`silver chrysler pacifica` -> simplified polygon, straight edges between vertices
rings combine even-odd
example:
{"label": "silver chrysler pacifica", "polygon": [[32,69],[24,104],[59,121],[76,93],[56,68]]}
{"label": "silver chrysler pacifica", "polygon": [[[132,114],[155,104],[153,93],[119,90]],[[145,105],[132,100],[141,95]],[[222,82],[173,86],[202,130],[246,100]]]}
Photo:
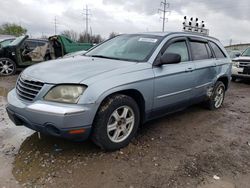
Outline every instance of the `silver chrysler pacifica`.
{"label": "silver chrysler pacifica", "polygon": [[94,143],[106,150],[115,150],[126,146],[135,135],[140,124],[158,117],[181,110],[193,104],[204,102],[210,110],[214,110],[221,107],[230,82],[232,63],[221,43],[215,38],[187,32],[173,32],[169,33],[149,33],[127,34],[121,35],[106,41],[96,46],[83,55],[41,63],[32,66],[24,70],[18,78],[15,89],[9,92],[7,110],[10,119],[17,125],[23,125],[34,130],[45,134],[77,140],[83,140],[90,137]]}

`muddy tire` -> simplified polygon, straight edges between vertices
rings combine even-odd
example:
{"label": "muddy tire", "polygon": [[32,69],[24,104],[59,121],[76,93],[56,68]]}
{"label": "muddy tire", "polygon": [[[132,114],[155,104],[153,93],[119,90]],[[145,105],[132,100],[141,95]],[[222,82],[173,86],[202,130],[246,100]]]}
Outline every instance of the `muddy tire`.
{"label": "muddy tire", "polygon": [[225,93],[225,86],[223,82],[219,81],[215,84],[212,95],[208,101],[206,102],[206,106],[211,110],[215,110],[221,108],[222,105],[224,101]]}
{"label": "muddy tire", "polygon": [[131,140],[135,135],[137,131],[139,126],[140,118],[139,108],[137,104],[134,99],[128,96],[124,95],[117,94],[107,98],[101,105],[96,115],[93,125],[93,131],[91,137],[94,143],[103,149],[107,151],[112,151],[117,150],[124,147],[128,145]]}
{"label": "muddy tire", "polygon": [[0,58],[0,76],[7,76],[14,75],[16,72],[16,63],[10,59],[8,58]]}

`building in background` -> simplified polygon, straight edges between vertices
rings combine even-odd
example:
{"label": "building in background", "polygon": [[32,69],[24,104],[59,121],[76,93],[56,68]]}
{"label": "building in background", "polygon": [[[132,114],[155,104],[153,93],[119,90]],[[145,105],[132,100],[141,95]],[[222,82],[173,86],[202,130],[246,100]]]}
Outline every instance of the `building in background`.
{"label": "building in background", "polygon": [[228,46],[225,46],[226,50],[229,51],[239,51],[243,52],[246,48],[250,47],[250,43],[246,43],[244,44],[236,44]]}

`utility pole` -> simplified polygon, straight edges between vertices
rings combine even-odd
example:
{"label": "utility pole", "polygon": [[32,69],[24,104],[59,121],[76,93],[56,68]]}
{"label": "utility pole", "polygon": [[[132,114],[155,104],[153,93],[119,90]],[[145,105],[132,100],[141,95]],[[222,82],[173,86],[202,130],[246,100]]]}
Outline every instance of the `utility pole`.
{"label": "utility pole", "polygon": [[54,28],[55,36],[57,33],[57,24],[58,24],[56,16],[55,15],[54,22]]}
{"label": "utility pole", "polygon": [[170,3],[167,3],[167,0],[163,0],[161,3],[161,6],[163,6],[163,9],[158,9],[158,13],[159,12],[163,13],[163,17],[160,18],[163,20],[162,25],[162,30],[164,33],[165,29],[165,24],[168,20],[167,16],[166,18],[166,13],[170,13],[170,11],[168,10],[170,6]]}
{"label": "utility pole", "polygon": [[87,4],[85,9],[83,9],[83,14],[85,18],[86,23],[85,21],[86,27],[86,32],[87,42],[89,42],[89,37],[88,36],[89,30],[88,32],[89,27],[89,23],[90,9],[89,10],[88,6]]}
{"label": "utility pole", "polygon": [[229,46],[231,46],[233,41],[233,39],[230,39]]}

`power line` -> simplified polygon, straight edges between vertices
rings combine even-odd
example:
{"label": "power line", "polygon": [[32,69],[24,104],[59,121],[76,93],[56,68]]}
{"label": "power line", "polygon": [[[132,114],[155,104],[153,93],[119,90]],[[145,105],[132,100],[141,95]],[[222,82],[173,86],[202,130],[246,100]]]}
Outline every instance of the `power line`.
{"label": "power line", "polygon": [[158,9],[158,11],[163,13],[163,17],[160,18],[163,20],[162,25],[162,30],[164,33],[165,29],[165,24],[167,20],[168,22],[168,18],[166,17],[166,13],[170,13],[170,11],[168,10],[170,6],[170,3],[167,3],[167,0],[165,0],[161,2],[161,6],[163,6],[163,9]]}

